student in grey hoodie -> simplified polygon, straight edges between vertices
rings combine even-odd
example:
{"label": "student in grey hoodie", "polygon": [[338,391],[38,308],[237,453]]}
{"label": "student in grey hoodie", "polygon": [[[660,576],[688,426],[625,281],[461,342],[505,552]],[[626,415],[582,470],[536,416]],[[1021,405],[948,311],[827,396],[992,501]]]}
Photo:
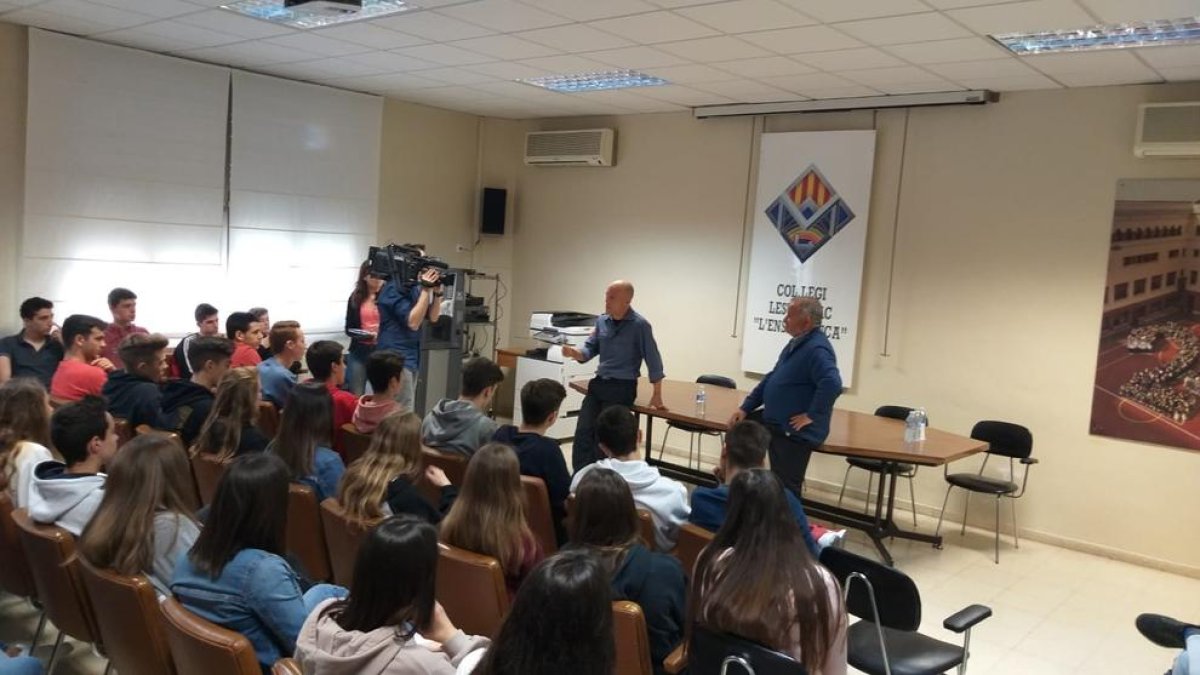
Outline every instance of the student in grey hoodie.
{"label": "student in grey hoodie", "polygon": [[459,663],[471,652],[488,647],[488,638],[467,635],[453,625],[434,597],[438,555],[437,528],[410,514],[387,518],[368,534],[357,556],[350,595],[346,599],[330,600],[318,605],[302,625],[294,655],[306,675],[453,675]]}
{"label": "student in grey hoodie", "polygon": [[113,417],[107,412],[104,400],[98,397],[87,397],[77,402],[68,404],[55,411],[51,419],[51,440],[65,462],[45,461],[35,466],[29,488],[29,513],[32,520],[44,524],[56,524],[78,537],[91,519],[101,501],[106,477],[100,470],[117,454],[117,438]]}
{"label": "student in grey hoodie", "polygon": [[477,357],[467,361],[462,365],[461,394],[457,400],[443,399],[426,415],[422,425],[422,437],[425,445],[442,451],[460,454],[469,457],[480,447],[491,440],[498,427],[497,423],[486,414],[490,407],[498,385],[504,378],[502,370],[488,358]]}

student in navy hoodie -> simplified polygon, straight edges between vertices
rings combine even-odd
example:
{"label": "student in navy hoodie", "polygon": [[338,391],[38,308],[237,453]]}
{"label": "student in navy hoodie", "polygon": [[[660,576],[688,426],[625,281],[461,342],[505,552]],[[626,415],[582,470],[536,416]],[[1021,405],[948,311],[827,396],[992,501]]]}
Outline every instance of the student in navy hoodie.
{"label": "student in navy hoodie", "polygon": [[126,420],[132,429],[144,424],[156,429],[170,430],[174,428],[174,419],[162,411],[162,392],[160,385],[164,377],[164,353],[168,344],[167,338],[159,334],[146,334],[136,333],[124,338],[118,350],[124,369],[110,373],[102,392],[108,403],[108,411],[115,417]]}
{"label": "student in navy hoodie", "polygon": [[545,482],[550,501],[557,541],[561,546],[566,540],[565,520],[566,514],[566,501],[570,493],[571,479],[561,447],[556,441],[545,436],[545,432],[557,421],[561,405],[566,396],[566,391],[562,384],[554,380],[543,378],[526,382],[520,393],[523,422],[520,427],[505,425],[495,433],[493,440],[513,447],[519,460],[521,474],[540,478]]}
{"label": "student in navy hoodie", "polygon": [[678,560],[670,555],[650,551],[639,541],[639,521],[631,490],[625,479],[610,469],[597,467],[586,474],[577,487],[570,528],[570,546],[590,549],[604,560],[610,572],[614,600],[629,600],[640,605],[646,620],[652,661],[656,673],[664,673],[662,662],[682,639],[685,613],[686,580],[684,571]]}
{"label": "student in navy hoodie", "polygon": [[173,418],[175,425],[173,429],[179,432],[185,447],[190,447],[198,436],[214,404],[217,386],[230,367],[234,344],[226,338],[217,336],[198,336],[190,340],[187,348],[188,360],[193,369],[188,379],[179,379],[168,382],[163,389],[162,406],[164,414]]}

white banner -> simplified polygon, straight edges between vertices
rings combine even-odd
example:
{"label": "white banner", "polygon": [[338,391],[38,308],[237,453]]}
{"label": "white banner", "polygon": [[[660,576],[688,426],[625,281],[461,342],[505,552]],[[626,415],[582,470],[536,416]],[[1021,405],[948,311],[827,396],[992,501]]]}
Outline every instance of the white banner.
{"label": "white banner", "polygon": [[762,136],[741,365],[746,372],[767,373],[790,338],[783,330],[783,317],[793,296],[816,296],[826,309],[822,328],[834,347],[844,386],[850,387],[854,378],[859,309],[874,157],[876,131],[770,133]]}

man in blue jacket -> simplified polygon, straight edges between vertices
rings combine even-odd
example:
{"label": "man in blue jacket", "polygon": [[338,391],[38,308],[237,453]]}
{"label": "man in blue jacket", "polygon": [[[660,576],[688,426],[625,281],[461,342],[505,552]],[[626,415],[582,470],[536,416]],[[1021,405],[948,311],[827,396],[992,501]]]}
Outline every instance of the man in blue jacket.
{"label": "man in blue jacket", "polygon": [[[394,350],[404,357],[404,374],[399,403],[409,411],[413,411],[420,356],[420,328],[427,318],[432,324],[438,321],[444,292],[439,272],[433,268],[422,269],[415,282],[393,279],[387,282],[379,293],[376,301],[380,315],[380,326],[376,350]],[[405,247],[417,249],[425,256],[424,246],[405,243]]]}
{"label": "man in blue jacket", "polygon": [[730,427],[761,407],[761,419],[771,433],[769,453],[772,468],[790,489],[798,493],[803,482],[811,452],[823,443],[828,434],[833,405],[843,388],[833,349],[821,328],[824,310],[819,300],[811,296],[792,299],[784,318],[784,330],[793,337],[781,353],[774,367],[746,398],[729,420]]}

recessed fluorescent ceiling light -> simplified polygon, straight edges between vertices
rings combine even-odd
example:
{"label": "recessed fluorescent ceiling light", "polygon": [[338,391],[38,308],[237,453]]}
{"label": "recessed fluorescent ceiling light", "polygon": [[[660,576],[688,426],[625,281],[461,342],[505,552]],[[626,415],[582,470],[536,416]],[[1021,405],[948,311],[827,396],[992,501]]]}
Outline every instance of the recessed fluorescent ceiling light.
{"label": "recessed fluorescent ceiling light", "polygon": [[358,2],[346,2],[342,0],[312,0],[302,3],[295,3],[284,0],[243,0],[224,5],[220,8],[259,19],[302,29],[312,29],[359,20],[370,19],[416,10],[417,6],[402,0],[362,0]]}
{"label": "recessed fluorescent ceiling light", "polygon": [[1015,54],[1026,55],[1046,53],[1176,45],[1200,43],[1200,17],[1098,25],[1083,28],[1032,33],[1010,33],[990,36]]}
{"label": "recessed fluorescent ceiling light", "polygon": [[566,75],[556,75],[516,80],[519,82],[563,93],[571,93],[644,87],[661,86],[669,83],[664,79],[629,70],[618,70],[616,71],[587,73]]}

